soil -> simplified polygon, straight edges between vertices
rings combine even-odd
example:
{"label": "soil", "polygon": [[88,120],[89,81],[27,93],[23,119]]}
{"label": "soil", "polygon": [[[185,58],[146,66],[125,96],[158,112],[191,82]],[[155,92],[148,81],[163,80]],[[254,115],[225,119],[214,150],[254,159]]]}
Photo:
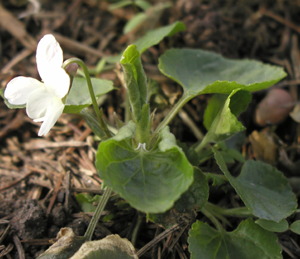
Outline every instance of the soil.
{"label": "soil", "polygon": [[[82,0],[67,1],[49,0],[8,0],[0,2],[0,80],[2,90],[11,78],[20,75],[38,78],[35,62],[36,43],[45,33],[53,33],[62,46],[66,58],[75,56],[84,60],[91,69],[95,68],[102,57],[119,54],[132,42],[149,30],[166,25],[178,20],[185,23],[186,30],[162,41],[159,45],[150,48],[142,57],[148,77],[161,83],[166,103],[172,104],[181,93],[178,86],[161,75],[156,67],[158,57],[166,50],[172,47],[200,48],[213,51],[231,58],[250,58],[277,65],[283,66],[288,76],[274,87],[286,90],[293,100],[293,109],[298,99],[298,86],[300,82],[300,56],[299,51],[300,15],[300,1],[294,0],[259,1],[219,0],[206,1],[182,0],[173,0],[170,7],[158,12],[150,9],[148,19],[128,33],[123,33],[124,25],[142,10],[136,6],[129,6],[113,10],[109,8],[112,1]],[[83,235],[92,214],[83,212],[76,200],[76,194],[80,193],[99,194],[101,182],[93,163],[97,142],[86,124],[80,116],[64,114],[48,135],[44,139],[37,136],[39,125],[28,118],[24,110],[9,110],[4,103],[0,103],[0,258],[35,258],[53,243],[58,232],[63,227],[71,227],[77,235]],[[298,122],[288,116],[289,110],[279,117],[278,113],[267,112],[265,121],[275,118],[273,125],[254,120],[258,105],[268,92],[262,91],[254,95],[252,103],[241,119],[247,128],[246,132],[247,140],[243,148],[244,152],[247,156],[266,161],[277,167],[290,179],[296,193],[300,194],[299,183],[299,155],[300,130]],[[137,223],[142,221],[135,245],[137,249],[142,248],[164,231],[162,227],[146,221],[145,216],[136,211],[120,198],[113,196],[105,210],[105,214],[94,234],[94,239],[100,239],[111,233],[130,238]],[[190,258],[187,243],[188,224],[184,224],[143,254],[140,258]],[[114,91],[107,96],[102,105],[108,121],[112,121],[115,113],[123,117],[123,91]],[[290,232],[286,232],[278,236],[283,249],[284,258],[300,258],[300,237]],[[203,131],[202,117],[208,96],[202,96],[193,100],[185,106],[185,112],[195,125]],[[181,141],[192,142],[197,140],[185,119],[177,118],[172,123],[172,131]],[[216,192],[214,199],[225,206],[240,203],[233,192],[227,197]],[[113,68],[96,76],[112,80],[117,87],[123,87]],[[157,119],[164,116],[160,107],[165,104],[157,103]],[[150,4],[155,5],[165,1],[151,0]],[[200,219],[206,220],[203,215],[196,215]],[[207,164],[207,169],[211,169],[212,164]]]}

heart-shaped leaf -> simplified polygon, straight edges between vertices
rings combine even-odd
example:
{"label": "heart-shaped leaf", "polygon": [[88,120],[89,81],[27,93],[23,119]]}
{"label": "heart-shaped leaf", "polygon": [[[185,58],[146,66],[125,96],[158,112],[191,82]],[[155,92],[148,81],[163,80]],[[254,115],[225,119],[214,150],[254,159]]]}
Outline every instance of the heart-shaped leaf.
{"label": "heart-shaped leaf", "polygon": [[[84,108],[92,104],[92,101],[89,94],[87,83],[85,78],[79,77],[75,77],[73,80],[72,85],[66,99],[64,112],[67,113],[78,113]],[[114,88],[112,81],[100,79],[98,78],[91,78],[92,83],[94,92],[96,97],[98,97],[107,93],[115,89]]]}
{"label": "heart-shaped leaf", "polygon": [[240,223],[240,224],[236,230],[232,232],[218,231],[211,227],[207,224],[199,221],[195,222],[189,232],[189,236],[188,240],[189,246],[189,250],[191,253],[191,259],[202,259],[206,258],[213,259],[251,259],[255,258],[264,259],[281,259],[281,248],[278,243],[276,235],[264,229],[257,225],[250,219],[249,219]]}
{"label": "heart-shaped leaf", "polygon": [[130,203],[130,205],[139,210],[148,213],[161,213],[171,208],[175,201],[179,198],[182,193],[186,191],[193,181],[193,169],[182,150],[176,144],[175,137],[169,131],[167,127],[160,132],[160,141],[157,147],[148,151],[144,145],[140,144],[137,148],[132,147],[132,140],[135,130],[135,123],[130,123],[119,130],[119,133],[114,137],[100,143],[96,157],[96,166],[104,183],[110,187],[122,197]]}
{"label": "heart-shaped leaf", "polygon": [[183,87],[185,96],[189,98],[200,94],[211,93],[225,93],[229,94],[234,90],[238,88],[252,92],[266,88],[274,84],[286,76],[286,74],[282,68],[270,65],[267,65],[257,61],[249,60],[236,60],[225,58],[218,54],[208,51],[197,49],[172,49],[165,52],[159,59],[159,68],[162,73],[179,83]]}
{"label": "heart-shaped leaf", "polygon": [[256,216],[262,219],[270,220],[278,222],[292,214],[295,210],[297,206],[296,198],[287,180],[281,172],[268,164],[258,161],[249,160],[244,163],[240,175],[237,177],[233,177],[228,170],[223,158],[220,152],[214,150],[215,156],[217,163],[224,174],[245,204],[250,211]]}
{"label": "heart-shaped leaf", "polygon": [[186,192],[184,192],[178,200],[177,200],[172,208],[164,213],[156,214],[147,214],[147,218],[157,224],[161,225],[165,228],[169,228],[176,224],[180,223],[183,217],[194,217],[195,213],[195,210],[199,211],[206,203],[208,199],[209,193],[209,189],[208,182],[205,175],[203,173],[199,168],[194,167],[194,181],[191,185]]}

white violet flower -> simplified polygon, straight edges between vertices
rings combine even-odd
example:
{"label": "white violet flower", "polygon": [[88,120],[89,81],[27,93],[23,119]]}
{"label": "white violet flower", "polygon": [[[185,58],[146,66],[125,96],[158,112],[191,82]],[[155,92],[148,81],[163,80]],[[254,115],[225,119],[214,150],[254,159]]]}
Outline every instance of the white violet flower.
{"label": "white violet flower", "polygon": [[43,122],[38,133],[39,136],[46,135],[54,125],[64,110],[64,98],[68,93],[70,85],[70,77],[62,67],[63,61],[63,51],[53,35],[47,33],[39,42],[37,46],[36,56],[37,68],[42,81],[42,82],[30,77],[19,76],[13,79],[8,83],[4,93],[4,96],[10,104],[17,105],[26,105],[26,111],[28,116],[36,122]]}

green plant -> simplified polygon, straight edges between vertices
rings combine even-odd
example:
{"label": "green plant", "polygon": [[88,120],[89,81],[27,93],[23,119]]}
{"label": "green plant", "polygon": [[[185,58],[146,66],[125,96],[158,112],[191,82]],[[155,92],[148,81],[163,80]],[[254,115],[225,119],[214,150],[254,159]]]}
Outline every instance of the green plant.
{"label": "green plant", "polygon": [[[126,48],[120,61],[123,71],[127,91],[129,119],[121,123],[114,134],[103,119],[95,98],[114,89],[111,82],[91,78],[82,60],[72,59],[65,61],[63,67],[76,63],[82,67],[85,78],[74,78],[70,91],[63,99],[64,112],[72,112],[81,113],[96,135],[101,139],[96,156],[96,166],[100,176],[104,181],[106,189],[84,238],[90,240],[95,226],[112,191],[116,192],[134,208],[147,214],[148,218],[167,227],[176,223],[177,218],[170,216],[170,210],[177,215],[193,211],[205,215],[212,225],[199,221],[192,222],[188,240],[191,258],[250,258],[281,258],[281,248],[274,233],[288,230],[289,226],[286,218],[295,213],[297,206],[296,197],[283,174],[272,166],[259,161],[247,160],[236,150],[227,146],[227,142],[231,137],[245,129],[238,117],[247,107],[251,99],[251,93],[271,86],[286,76],[282,68],[251,60],[230,60],[212,52],[196,49],[169,49],[159,59],[158,69],[165,75],[179,84],[183,90],[182,96],[156,128],[153,127],[153,110],[151,106],[149,84],[142,65],[141,56],[144,51],[158,43],[164,38],[184,29],[184,25],[178,22],[171,25],[148,32],[145,36]],[[181,148],[168,126],[186,103],[203,93],[212,95],[205,112],[203,121],[207,132],[201,141],[185,149]],[[221,189],[224,183],[237,193],[244,205],[240,207],[224,208],[208,201],[209,191],[212,185],[219,185]],[[220,173],[202,172],[202,162],[213,158],[220,169]],[[226,228],[229,224],[227,217],[244,218],[233,232],[227,232]],[[226,162],[230,160],[239,163],[241,170],[237,177],[232,175]],[[290,229],[299,234],[299,225],[297,221],[290,225]],[[93,105],[94,113],[88,112],[85,107]],[[91,95],[87,95],[86,84]]]}

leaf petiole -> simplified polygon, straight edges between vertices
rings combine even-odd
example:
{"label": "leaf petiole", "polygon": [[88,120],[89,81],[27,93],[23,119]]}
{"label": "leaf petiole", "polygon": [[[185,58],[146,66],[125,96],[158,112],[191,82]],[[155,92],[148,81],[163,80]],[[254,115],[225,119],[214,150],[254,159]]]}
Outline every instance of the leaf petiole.
{"label": "leaf petiole", "polygon": [[90,241],[91,239],[97,224],[104,209],[112,192],[112,189],[108,187],[105,188],[103,195],[98,204],[95,211],[93,216],[89,224],[84,236],[86,241]]}
{"label": "leaf petiole", "polygon": [[195,96],[191,96],[184,94],[183,95],[179,100],[172,108],[165,118],[164,119],[164,120],[160,122],[160,123],[157,127],[154,132],[155,135],[159,133],[163,128],[169,124],[182,108],[186,103],[194,97]]}

